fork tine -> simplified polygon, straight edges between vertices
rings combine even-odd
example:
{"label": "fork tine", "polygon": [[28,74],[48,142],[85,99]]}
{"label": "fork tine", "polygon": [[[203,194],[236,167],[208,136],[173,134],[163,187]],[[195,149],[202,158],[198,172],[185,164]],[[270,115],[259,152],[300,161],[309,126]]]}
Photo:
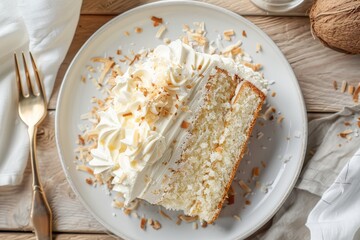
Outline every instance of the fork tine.
{"label": "fork tine", "polygon": [[16,75],[16,80],[18,91],[19,98],[24,97],[21,81],[21,79],[18,63],[17,56],[15,52],[14,54],[15,67]]}
{"label": "fork tine", "polygon": [[40,79],[38,69],[36,65],[35,61],[31,52],[29,52],[31,60],[31,61],[35,75],[36,80],[39,91],[39,94],[43,96],[46,100],[46,94],[44,90],[43,82]]}
{"label": "fork tine", "polygon": [[23,52],[22,51],[22,55],[24,67],[26,78],[27,85],[28,89],[30,95],[34,95],[35,91],[34,92],[34,87],[31,82],[30,76],[27,65],[25,57]]}

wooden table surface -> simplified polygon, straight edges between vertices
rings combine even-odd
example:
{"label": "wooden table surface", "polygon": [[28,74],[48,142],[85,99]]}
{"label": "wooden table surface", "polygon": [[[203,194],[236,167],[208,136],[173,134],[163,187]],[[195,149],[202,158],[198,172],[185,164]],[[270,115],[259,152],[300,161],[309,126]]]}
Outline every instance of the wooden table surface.
{"label": "wooden table surface", "polygon": [[[284,54],[294,69],[305,99],[309,120],[330,114],[340,109],[344,106],[353,106],[352,95],[333,90],[333,80],[337,81],[339,86],[344,79],[349,84],[357,86],[360,80],[360,56],[353,56],[339,53],[324,47],[312,36],[307,12],[312,1],[308,0],[301,7],[286,14],[273,14],[262,11],[251,4],[249,0],[210,0],[206,1],[228,9],[240,14],[255,24],[271,37]],[[54,119],[56,111],[55,107],[60,86],[65,72],[75,54],[85,41],[100,27],[114,17],[132,8],[153,1],[145,0],[83,0],[80,18],[74,38],[67,55],[58,73],[53,94],[50,100],[48,116],[38,131],[38,155],[41,175],[46,193],[54,214],[53,228],[57,239],[114,239],[92,216],[81,204],[69,186],[61,167],[55,141]],[[0,239],[35,239],[29,219],[31,200],[31,173],[29,165],[26,169],[22,186],[2,187],[0,197]]]}

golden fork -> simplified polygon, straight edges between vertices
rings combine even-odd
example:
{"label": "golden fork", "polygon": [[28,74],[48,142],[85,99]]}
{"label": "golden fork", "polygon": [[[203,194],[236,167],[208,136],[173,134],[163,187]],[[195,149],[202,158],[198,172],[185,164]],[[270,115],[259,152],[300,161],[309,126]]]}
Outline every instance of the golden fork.
{"label": "golden fork", "polygon": [[24,53],[22,53],[22,56],[26,79],[28,93],[25,93],[21,79],[16,53],[14,53],[15,66],[16,70],[16,80],[18,89],[19,103],[18,107],[19,115],[23,122],[27,125],[30,142],[30,151],[31,165],[33,177],[33,192],[32,205],[30,217],[32,221],[36,236],[38,240],[47,240],[52,239],[52,213],[41,184],[37,167],[36,148],[36,134],[38,125],[43,121],[47,113],[47,103],[43,84],[39,77],[39,73],[32,55],[30,51],[30,57],[35,77],[37,88],[37,92],[34,85],[31,80]]}

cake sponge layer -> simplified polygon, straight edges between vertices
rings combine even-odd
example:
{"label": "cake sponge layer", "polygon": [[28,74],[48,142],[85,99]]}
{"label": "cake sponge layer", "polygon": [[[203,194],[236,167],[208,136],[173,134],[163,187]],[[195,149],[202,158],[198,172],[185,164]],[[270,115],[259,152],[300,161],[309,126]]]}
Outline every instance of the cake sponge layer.
{"label": "cake sponge layer", "polygon": [[211,224],[219,214],[238,166],[246,148],[246,144],[265,98],[264,94],[249,82],[245,81],[236,76],[231,77],[223,69],[218,69],[217,74],[210,77],[205,87],[206,91],[204,101],[193,122],[190,136],[185,145],[181,158],[169,179],[170,183],[165,188],[165,193],[159,204],[170,209],[183,210],[186,215],[197,216]]}

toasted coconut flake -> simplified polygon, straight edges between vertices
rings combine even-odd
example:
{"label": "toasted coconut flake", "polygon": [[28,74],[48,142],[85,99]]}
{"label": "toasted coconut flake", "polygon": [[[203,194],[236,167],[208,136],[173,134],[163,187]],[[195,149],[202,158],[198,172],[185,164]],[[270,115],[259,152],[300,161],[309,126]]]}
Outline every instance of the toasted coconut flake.
{"label": "toasted coconut flake", "polygon": [[186,32],[190,31],[190,29],[189,25],[185,24],[183,24],[183,28],[182,28],[184,32]]}
{"label": "toasted coconut flake", "polygon": [[155,36],[156,38],[160,39],[161,38],[163,34],[166,30],[167,29],[165,25],[162,25],[158,30]]}
{"label": "toasted coconut flake", "polygon": [[181,220],[180,215],[178,215],[176,223],[176,225],[180,225],[182,221],[182,218]]}
{"label": "toasted coconut flake", "polygon": [[257,139],[261,139],[264,135],[264,133],[262,132],[258,132],[256,136]]}
{"label": "toasted coconut flake", "polygon": [[81,78],[81,82],[86,83],[86,77],[82,75]]}
{"label": "toasted coconut flake", "polygon": [[206,228],[208,224],[207,223],[206,221],[201,221],[200,224],[202,228]]}
{"label": "toasted coconut flake", "polygon": [[250,187],[242,180],[240,180],[239,183],[240,187],[247,193],[250,193],[252,191]]}
{"label": "toasted coconut flake", "polygon": [[233,29],[230,29],[226,30],[223,32],[224,36],[234,36],[235,34],[234,30]]}
{"label": "toasted coconut flake", "polygon": [[189,45],[189,40],[187,36],[183,36],[181,39],[181,41],[185,44]]}
{"label": "toasted coconut flake", "polygon": [[78,135],[78,141],[79,145],[85,146],[83,145],[85,145],[85,141],[83,137],[80,135]]}
{"label": "toasted coconut flake", "polygon": [[275,108],[271,106],[271,107],[268,108],[265,113],[264,116],[263,116],[265,120],[273,120],[274,116],[273,118],[273,114],[277,111],[276,110]]}
{"label": "toasted coconut flake", "polygon": [[247,34],[245,30],[242,31],[242,36],[245,37],[247,37]]}
{"label": "toasted coconut flake", "polygon": [[137,199],[134,200],[127,205],[129,206],[125,207],[130,210],[136,210],[138,208],[139,204],[139,200]]}
{"label": "toasted coconut flake", "polygon": [[261,64],[254,64],[247,62],[243,62],[244,65],[251,68],[253,71],[257,71],[261,70],[262,66]]}
{"label": "toasted coconut flake", "polygon": [[194,221],[198,220],[198,217],[196,216],[179,215],[179,218],[184,221],[188,223],[194,222]]}
{"label": "toasted coconut flake", "polygon": [[266,168],[267,166],[266,162],[262,161],[261,160],[261,164],[263,168]]}
{"label": "toasted coconut flake", "polygon": [[146,218],[142,217],[140,221],[140,228],[145,231],[146,230],[146,226],[147,220]]}
{"label": "toasted coconut flake", "polygon": [[89,167],[84,165],[77,165],[76,168],[76,170],[83,171],[88,173],[92,175],[94,175],[94,174],[93,170]]}
{"label": "toasted coconut flake", "polygon": [[183,121],[181,124],[181,128],[186,129],[190,126],[190,123],[186,121]]}
{"label": "toasted coconut flake", "polygon": [[355,88],[353,85],[349,85],[348,88],[348,93],[351,95],[353,95]]}
{"label": "toasted coconut flake", "polygon": [[276,96],[276,92],[273,91],[271,94],[272,97],[275,97]]}
{"label": "toasted coconut flake", "polygon": [[122,53],[122,52],[119,48],[116,52],[117,55],[121,55]]}
{"label": "toasted coconut flake", "polygon": [[159,212],[160,215],[170,220],[171,222],[172,220],[172,218],[163,211],[160,209]]}
{"label": "toasted coconut flake", "polygon": [[86,178],[85,180],[87,184],[92,185],[93,185],[93,179],[91,178]]}
{"label": "toasted coconut flake", "polygon": [[262,51],[262,47],[261,44],[257,43],[256,46],[256,53],[258,53]]}
{"label": "toasted coconut flake", "polygon": [[193,222],[193,229],[196,230],[198,229],[198,223],[197,222]]}
{"label": "toasted coconut flake", "polygon": [[252,177],[259,177],[260,173],[260,168],[258,167],[254,167],[252,170]]}
{"label": "toasted coconut flake", "polygon": [[344,123],[345,126],[351,126],[352,124],[350,122],[346,121]]}
{"label": "toasted coconut flake", "polygon": [[341,88],[341,92],[344,93],[346,91],[347,85],[347,83],[344,79],[342,82]]}
{"label": "toasted coconut flake", "polygon": [[346,130],[345,130],[339,133],[339,136],[342,138],[347,138],[348,135],[354,132],[352,131],[354,130],[348,129]]}
{"label": "toasted coconut flake", "polygon": [[161,227],[161,225],[159,221],[155,220],[152,226],[154,228],[152,229],[159,230]]}
{"label": "toasted coconut flake", "polygon": [[353,100],[356,104],[357,103],[359,99],[360,87],[360,86],[358,86],[355,91],[353,95]]}
{"label": "toasted coconut flake", "polygon": [[126,208],[125,207],[123,211],[125,215],[130,215],[132,211],[130,209]]}
{"label": "toasted coconut flake", "polygon": [[152,16],[151,19],[153,22],[153,26],[156,27],[163,23],[163,19],[155,16]]}
{"label": "toasted coconut flake", "polygon": [[336,80],[333,81],[333,86],[334,90],[338,90],[338,85]]}
{"label": "toasted coconut flake", "polygon": [[115,208],[123,208],[125,206],[124,202],[118,201],[119,200],[115,200],[112,202],[112,206]]}
{"label": "toasted coconut flake", "polygon": [[189,35],[192,40],[196,42],[199,46],[204,46],[206,45],[208,41],[206,37],[205,38],[202,34],[196,33],[190,33]]}
{"label": "toasted coconut flake", "polygon": [[241,221],[241,218],[237,215],[233,215],[233,218],[238,221]]}
{"label": "toasted coconut flake", "polygon": [[126,36],[130,36],[130,33],[128,31],[124,31],[123,34]]}
{"label": "toasted coconut flake", "polygon": [[99,62],[104,64],[104,67],[102,72],[98,80],[98,83],[101,84],[102,84],[105,77],[109,70],[114,66],[115,62],[112,60],[105,58],[96,57],[91,59],[94,62]]}
{"label": "toasted coconut flake", "polygon": [[143,29],[139,27],[135,27],[135,30],[134,28],[135,33],[140,33],[144,30]]}
{"label": "toasted coconut flake", "polygon": [[280,115],[277,120],[277,123],[280,124],[282,123],[285,117],[281,115]]}
{"label": "toasted coconut flake", "polygon": [[172,41],[168,38],[164,38],[163,41],[165,44],[170,44],[171,42]]}

